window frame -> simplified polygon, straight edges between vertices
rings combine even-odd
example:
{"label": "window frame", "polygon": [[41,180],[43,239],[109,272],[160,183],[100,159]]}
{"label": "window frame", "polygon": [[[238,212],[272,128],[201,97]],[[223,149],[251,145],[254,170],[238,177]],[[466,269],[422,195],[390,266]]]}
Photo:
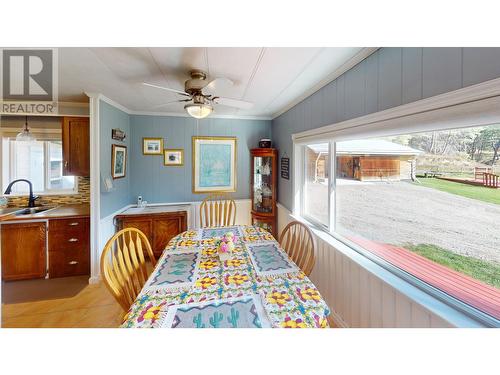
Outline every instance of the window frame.
{"label": "window frame", "polygon": [[[293,140],[293,148],[295,177],[293,182],[294,190],[294,203],[293,214],[312,227],[325,233],[396,276],[469,317],[489,327],[500,327],[500,320],[460,300],[421,280],[415,276],[399,268],[383,258],[356,244],[335,231],[336,227],[336,222],[335,218],[336,212],[336,143],[344,140],[371,137],[364,134],[359,137],[351,134],[347,137],[328,136],[321,140],[301,141]],[[306,166],[305,150],[308,144],[329,143],[329,181],[328,186],[329,204],[328,211],[329,225],[325,225],[305,214],[304,209],[305,170]],[[373,136],[382,136],[416,133],[423,132],[412,130],[405,132],[404,127],[383,135],[379,134]],[[437,131],[442,129],[433,129]]]}
{"label": "window frame", "polygon": [[[49,189],[50,181],[50,152],[48,142],[55,141],[59,141],[59,139],[40,139],[39,141],[43,142],[44,173],[44,189],[40,191],[33,190],[34,194],[49,196],[47,195],[73,195],[78,194],[78,177],[74,175],[74,186],[70,189]],[[8,173],[10,178],[13,174],[13,162],[15,159],[15,150],[10,145],[11,137],[4,137],[9,139],[9,160]],[[4,190],[3,171],[0,174],[0,186],[2,189],[0,197],[19,197],[28,196],[29,192],[21,193],[14,192],[8,195],[4,195]],[[3,142],[0,142],[0,153],[2,152]],[[3,169],[3,163],[0,166]]]}

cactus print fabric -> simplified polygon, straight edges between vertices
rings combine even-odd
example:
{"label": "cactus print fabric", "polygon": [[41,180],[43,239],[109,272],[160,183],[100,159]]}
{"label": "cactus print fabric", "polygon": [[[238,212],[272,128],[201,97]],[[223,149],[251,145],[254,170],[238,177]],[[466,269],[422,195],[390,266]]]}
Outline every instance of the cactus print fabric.
{"label": "cactus print fabric", "polygon": [[183,232],[171,240],[141,292],[125,316],[122,327],[153,328],[161,327],[220,328],[266,327],[303,328],[328,327],[327,318],[331,312],[314,285],[284,252],[271,234],[261,228],[250,226],[232,226],[232,230],[239,235],[230,259],[221,262],[218,256],[214,237],[222,231],[226,233],[229,228],[207,228]]}
{"label": "cactus print fabric", "polygon": [[256,296],[247,296],[234,299],[230,299],[219,301],[196,303],[174,306],[168,311],[163,327],[176,328],[261,328],[270,326],[269,321],[263,309],[261,302]]}

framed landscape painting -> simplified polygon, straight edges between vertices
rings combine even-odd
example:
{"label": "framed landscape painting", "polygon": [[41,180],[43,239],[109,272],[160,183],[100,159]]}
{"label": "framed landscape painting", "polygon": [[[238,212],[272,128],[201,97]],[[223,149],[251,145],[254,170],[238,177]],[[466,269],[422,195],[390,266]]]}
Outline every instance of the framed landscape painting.
{"label": "framed landscape painting", "polygon": [[193,169],[193,193],[222,192],[236,192],[236,166],[237,144],[236,137],[200,137],[194,136],[192,139],[192,147],[193,159],[192,163]]}
{"label": "framed landscape painting", "polygon": [[184,164],[184,150],[182,149],[165,149],[164,152],[164,165],[167,166],[183,166]]}
{"label": "framed landscape painting", "polygon": [[163,138],[143,138],[143,154],[146,155],[162,155],[163,151]]}
{"label": "framed landscape painting", "polygon": [[127,160],[126,158],[127,154],[127,150],[126,146],[112,144],[112,164],[111,168],[112,174],[113,179],[122,178],[126,176],[126,164]]}

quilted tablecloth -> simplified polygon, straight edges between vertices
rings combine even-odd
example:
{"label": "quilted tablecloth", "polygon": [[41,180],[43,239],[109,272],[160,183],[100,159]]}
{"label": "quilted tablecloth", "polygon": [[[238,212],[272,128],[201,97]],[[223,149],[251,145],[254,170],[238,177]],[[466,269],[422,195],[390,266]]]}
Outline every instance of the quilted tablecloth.
{"label": "quilted tablecloth", "polygon": [[[315,286],[293,262],[281,248],[272,235],[263,229],[252,226],[233,226],[220,228],[205,228],[183,232],[171,240],[141,292],[125,316],[122,327],[215,328],[246,328],[278,327],[291,328],[328,327],[327,317],[330,311]],[[236,235],[235,248],[230,259],[220,262],[215,244],[216,237],[221,237],[229,231]]]}

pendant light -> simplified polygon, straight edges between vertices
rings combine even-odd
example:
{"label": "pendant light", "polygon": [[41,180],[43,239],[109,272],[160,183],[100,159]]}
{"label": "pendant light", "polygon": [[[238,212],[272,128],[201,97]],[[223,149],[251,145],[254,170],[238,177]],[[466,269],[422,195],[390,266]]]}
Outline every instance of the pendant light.
{"label": "pendant light", "polygon": [[28,125],[28,116],[26,116],[26,119],[24,128],[21,132],[17,134],[16,139],[16,141],[28,142],[32,142],[36,140],[35,138],[30,132]]}

